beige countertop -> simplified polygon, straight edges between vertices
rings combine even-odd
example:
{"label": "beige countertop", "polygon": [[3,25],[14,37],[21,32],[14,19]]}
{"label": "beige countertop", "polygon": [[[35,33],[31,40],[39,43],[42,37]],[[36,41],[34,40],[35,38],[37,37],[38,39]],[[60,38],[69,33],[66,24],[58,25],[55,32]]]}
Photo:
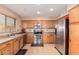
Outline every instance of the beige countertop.
{"label": "beige countertop", "polygon": [[14,39],[21,36],[25,35],[25,33],[23,34],[17,34],[14,36],[7,37],[1,38],[0,39],[0,44],[1,44]]}

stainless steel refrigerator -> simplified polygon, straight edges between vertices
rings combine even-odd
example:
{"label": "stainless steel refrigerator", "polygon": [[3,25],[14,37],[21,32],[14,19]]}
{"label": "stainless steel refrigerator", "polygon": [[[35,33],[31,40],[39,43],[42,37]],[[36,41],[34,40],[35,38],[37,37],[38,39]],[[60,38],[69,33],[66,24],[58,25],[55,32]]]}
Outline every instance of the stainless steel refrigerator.
{"label": "stainless steel refrigerator", "polygon": [[69,37],[69,20],[67,19],[63,19],[65,18],[58,20],[58,21],[56,25],[56,33],[55,31],[56,34],[55,47],[58,51],[59,53],[63,55],[68,54],[68,50],[69,42],[68,43]]}

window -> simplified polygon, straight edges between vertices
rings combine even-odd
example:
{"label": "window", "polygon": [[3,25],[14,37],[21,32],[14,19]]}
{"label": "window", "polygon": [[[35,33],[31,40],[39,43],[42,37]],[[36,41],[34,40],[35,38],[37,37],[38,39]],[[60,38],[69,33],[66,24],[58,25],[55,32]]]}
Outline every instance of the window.
{"label": "window", "polygon": [[10,17],[6,17],[6,26],[9,26],[14,27],[14,19]]}
{"label": "window", "polygon": [[6,19],[6,32],[13,32],[17,29],[15,27],[16,23],[16,20],[13,18],[7,16]]}
{"label": "window", "polygon": [[1,14],[0,15],[0,33],[6,32],[5,31],[5,16]]}
{"label": "window", "polygon": [[0,14],[0,33],[10,32],[8,33],[13,32],[17,31],[16,30],[16,19],[15,19],[11,17],[6,16],[2,14]]}

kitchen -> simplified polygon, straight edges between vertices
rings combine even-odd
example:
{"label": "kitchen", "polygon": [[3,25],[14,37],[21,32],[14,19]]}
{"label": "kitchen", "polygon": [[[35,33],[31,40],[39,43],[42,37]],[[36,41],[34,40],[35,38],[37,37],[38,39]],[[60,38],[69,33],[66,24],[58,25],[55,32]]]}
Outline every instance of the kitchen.
{"label": "kitchen", "polygon": [[78,45],[79,44],[78,37],[79,33],[78,29],[79,24],[78,23],[79,19],[78,15],[79,11],[79,5],[69,4],[44,4],[46,5],[42,4],[38,5],[34,4],[1,4],[0,7],[0,55],[75,55],[73,54],[77,55],[79,54]]}

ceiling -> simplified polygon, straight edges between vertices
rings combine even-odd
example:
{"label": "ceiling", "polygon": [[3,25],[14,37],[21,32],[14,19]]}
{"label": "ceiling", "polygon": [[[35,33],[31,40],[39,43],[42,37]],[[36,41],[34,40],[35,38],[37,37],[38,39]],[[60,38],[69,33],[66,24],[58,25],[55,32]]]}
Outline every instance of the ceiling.
{"label": "ceiling", "polygon": [[[3,5],[10,9],[14,12],[18,14],[19,15],[24,18],[27,17],[44,17],[51,18],[49,17],[56,18],[62,14],[63,13],[67,11],[67,4],[37,4],[39,5],[35,4],[7,4]],[[54,10],[55,11],[50,11],[50,8],[53,8]],[[37,11],[40,11],[40,14],[37,14]]]}

